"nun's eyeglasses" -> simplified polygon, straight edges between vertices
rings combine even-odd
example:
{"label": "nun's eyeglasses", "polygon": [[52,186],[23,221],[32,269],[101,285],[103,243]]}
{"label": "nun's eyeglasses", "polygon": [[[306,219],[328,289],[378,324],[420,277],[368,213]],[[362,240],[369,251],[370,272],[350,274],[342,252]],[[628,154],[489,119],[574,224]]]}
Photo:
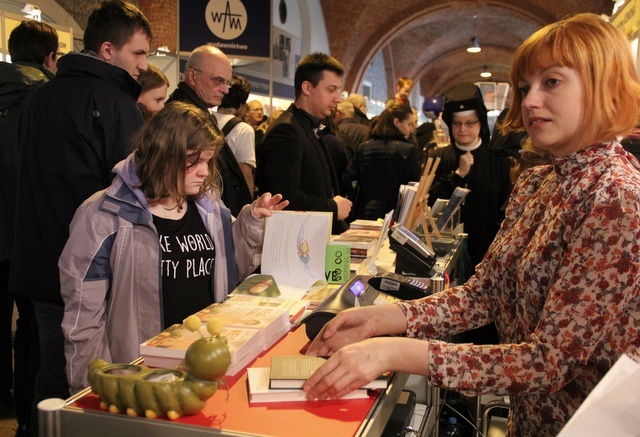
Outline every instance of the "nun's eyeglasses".
{"label": "nun's eyeglasses", "polygon": [[457,129],[461,129],[463,126],[468,129],[474,127],[478,122],[479,124],[480,120],[474,120],[476,121],[458,122],[454,122],[453,121],[452,126]]}

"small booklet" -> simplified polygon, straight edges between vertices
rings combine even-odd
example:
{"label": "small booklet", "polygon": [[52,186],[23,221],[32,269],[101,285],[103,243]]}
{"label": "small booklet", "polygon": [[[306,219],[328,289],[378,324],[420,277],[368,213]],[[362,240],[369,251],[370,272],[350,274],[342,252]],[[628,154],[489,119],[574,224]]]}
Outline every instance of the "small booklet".
{"label": "small booklet", "polygon": [[[300,356],[273,356],[271,359],[270,369],[269,388],[274,389],[301,389],[304,383],[327,359],[320,357],[298,355]],[[386,389],[388,382],[387,374],[380,377],[360,388],[362,389]]]}

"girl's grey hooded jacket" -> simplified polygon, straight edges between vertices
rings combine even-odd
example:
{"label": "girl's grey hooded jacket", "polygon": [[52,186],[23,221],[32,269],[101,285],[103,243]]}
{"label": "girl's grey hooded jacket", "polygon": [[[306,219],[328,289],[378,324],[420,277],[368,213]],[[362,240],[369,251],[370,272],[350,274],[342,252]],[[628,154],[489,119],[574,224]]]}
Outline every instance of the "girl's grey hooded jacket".
{"label": "girl's grey hooded jacket", "polygon": [[[112,363],[127,363],[139,357],[139,344],[162,331],[161,254],[159,238],[143,193],[136,187],[139,183],[132,154],[113,169],[117,175],[110,187],[93,195],[79,207],[70,226],[70,237],[59,260],[61,292],[65,305],[65,312],[62,326],[65,336],[65,353],[67,360],[67,377],[73,393],[87,386],[87,368],[92,359],[101,358]],[[215,192],[215,196],[205,196],[196,202],[199,213],[215,244],[216,252],[212,294],[216,303],[225,300],[228,293],[260,264],[263,238],[263,220],[252,216],[249,205],[245,206],[235,221]]]}

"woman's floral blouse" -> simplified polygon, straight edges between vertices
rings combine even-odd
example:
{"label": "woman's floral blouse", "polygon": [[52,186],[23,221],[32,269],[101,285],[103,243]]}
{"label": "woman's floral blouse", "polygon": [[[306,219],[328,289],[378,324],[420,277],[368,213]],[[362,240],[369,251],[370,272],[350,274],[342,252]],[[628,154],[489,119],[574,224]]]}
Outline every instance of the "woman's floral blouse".
{"label": "woman's floral blouse", "polygon": [[421,300],[401,303],[407,318],[407,337],[440,338],[495,321],[502,345],[480,346],[432,341],[429,352],[430,382],[435,386],[453,389],[469,395],[481,393],[510,394],[511,404],[508,434],[514,436],[537,436],[556,435],[592,389],[623,353],[637,354],[640,343],[640,164],[617,143],[593,145],[570,156],[554,159],[553,164],[530,169],[520,178],[513,192],[501,229],[476,273],[466,284]]}

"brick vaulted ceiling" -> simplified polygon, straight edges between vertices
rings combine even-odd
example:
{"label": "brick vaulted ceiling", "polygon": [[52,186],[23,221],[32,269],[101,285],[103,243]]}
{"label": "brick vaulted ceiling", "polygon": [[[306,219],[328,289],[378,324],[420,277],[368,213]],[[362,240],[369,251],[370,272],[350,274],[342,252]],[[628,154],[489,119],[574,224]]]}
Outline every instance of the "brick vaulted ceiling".
{"label": "brick vaulted ceiling", "polygon": [[[389,90],[394,89],[396,78],[406,76],[420,82],[421,94],[427,96],[439,94],[450,86],[463,81],[476,82],[482,80],[479,74],[484,65],[493,73],[492,81],[508,83],[508,72],[513,52],[524,39],[543,26],[575,13],[586,12],[610,15],[614,5],[612,0],[518,0],[496,1],[431,0],[321,0],[331,53],[345,65],[345,89],[352,92],[358,89],[372,60],[381,51],[385,61]],[[483,51],[476,54],[467,53],[466,48],[473,36],[477,36]]]}

